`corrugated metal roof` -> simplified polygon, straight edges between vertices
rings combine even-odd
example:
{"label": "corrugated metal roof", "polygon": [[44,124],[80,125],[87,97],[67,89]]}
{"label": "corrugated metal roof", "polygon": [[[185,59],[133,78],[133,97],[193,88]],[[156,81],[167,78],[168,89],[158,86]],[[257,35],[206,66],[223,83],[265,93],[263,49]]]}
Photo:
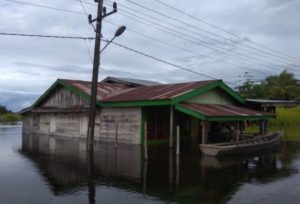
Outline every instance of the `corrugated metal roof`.
{"label": "corrugated metal roof", "polygon": [[[100,100],[103,98],[117,94],[129,89],[130,87],[130,86],[122,84],[112,83],[103,83],[99,82],[98,84],[97,93],[97,99]],[[91,82],[85,81],[76,80],[72,80],[60,79],[63,81],[72,86],[89,95],[90,95],[91,89]]]}
{"label": "corrugated metal roof", "polygon": [[118,94],[111,97],[107,97],[102,100],[102,101],[107,102],[113,102],[132,101],[153,100],[167,99],[171,99],[183,94],[194,90],[195,89],[199,88],[208,84],[216,82],[216,80],[211,80],[207,81],[200,81],[184,83],[170,84],[157,85],[151,86],[142,87],[134,88],[128,90],[123,93]]}
{"label": "corrugated metal roof", "polygon": [[276,100],[260,99],[246,99],[246,102],[250,104],[256,104],[266,106],[295,106],[300,105],[300,101],[295,101],[289,100],[291,101],[285,100]]}
{"label": "corrugated metal roof", "polygon": [[227,116],[246,116],[244,117],[253,116],[273,116],[273,114],[264,112],[256,111],[251,109],[243,108],[245,107],[231,106],[218,105],[210,104],[205,104],[185,103],[181,103],[180,105],[185,108],[189,109],[193,111],[201,113],[206,116],[210,117]]}
{"label": "corrugated metal roof", "polygon": [[161,83],[153,81],[145,80],[130,78],[122,78],[112,77],[108,77],[101,81],[104,83],[116,83],[128,85],[133,87],[146,86],[158,85],[161,84]]}

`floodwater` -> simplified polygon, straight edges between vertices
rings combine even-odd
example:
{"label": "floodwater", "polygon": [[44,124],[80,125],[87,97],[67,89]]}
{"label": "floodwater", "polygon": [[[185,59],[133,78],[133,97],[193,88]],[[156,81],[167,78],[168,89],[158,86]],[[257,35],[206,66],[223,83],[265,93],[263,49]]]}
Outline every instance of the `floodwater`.
{"label": "floodwater", "polygon": [[236,203],[290,203],[300,203],[300,143],[294,142],[284,142],[275,150],[260,153],[256,155],[245,155],[238,157],[229,157],[218,159],[211,157],[203,157],[197,152],[183,151],[179,159],[164,147],[149,146],[149,159],[145,163],[139,146],[132,146],[120,145],[116,148],[112,145],[96,144],[94,157],[90,158],[86,154],[84,141],[78,141],[53,137],[33,135],[24,135],[22,141],[21,126],[0,126],[0,203],[6,204],[31,203],[122,203]]}

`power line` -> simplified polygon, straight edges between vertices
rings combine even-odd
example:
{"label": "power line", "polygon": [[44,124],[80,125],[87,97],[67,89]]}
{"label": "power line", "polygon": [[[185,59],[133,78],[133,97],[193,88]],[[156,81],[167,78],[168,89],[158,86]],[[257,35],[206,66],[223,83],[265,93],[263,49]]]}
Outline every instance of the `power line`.
{"label": "power line", "polygon": [[[216,45],[210,44],[212,43],[207,42],[195,37],[173,29],[162,25],[158,23],[154,22],[142,17],[140,17],[134,14],[127,12],[124,13],[126,13],[135,17],[130,17],[127,15],[123,13],[124,11],[121,10],[120,14],[128,18],[130,18],[136,21],[138,21],[142,23],[144,23],[145,22],[141,22],[141,19],[152,24],[162,27],[173,32],[175,32],[183,36],[194,39],[200,42],[201,42],[202,46],[207,47],[208,45],[210,49],[218,48],[219,49],[224,50],[223,53],[225,52],[229,52],[234,53],[237,55],[251,59],[253,61],[260,61],[264,63],[271,63],[272,65],[276,65],[272,62],[270,62],[260,59],[257,58],[257,56],[255,57],[250,56],[236,51],[228,50],[226,48]],[[248,50],[239,48],[239,49],[253,53],[253,51]],[[216,42],[224,44],[228,44],[220,41],[216,41]],[[277,66],[285,66],[283,65],[278,65],[278,63]],[[210,39],[215,41],[215,40],[210,38]],[[267,59],[270,59],[268,58],[264,57]],[[172,24],[171,24],[171,25],[175,26]],[[211,48],[212,46],[213,48]],[[260,57],[262,57],[261,55]],[[272,58],[271,60],[273,60]],[[203,45],[204,44],[206,45]]]}
{"label": "power line", "polygon": [[90,51],[89,46],[87,41],[85,39],[84,43],[86,47],[88,55],[92,64],[93,64],[93,58]]}
{"label": "power line", "polygon": [[[184,27],[176,25],[172,23],[164,21],[156,17],[137,11],[134,9],[126,9],[129,10],[135,10],[135,12],[139,14],[148,17],[146,18],[154,19],[159,22],[162,22],[166,24],[170,25],[186,32],[187,32],[204,37],[216,43],[222,44],[225,46],[227,46],[234,47],[233,43],[235,42],[232,39],[230,44],[228,41],[227,43],[228,39],[224,38],[224,40],[220,40],[213,38],[210,37],[206,35],[201,34],[201,33],[185,29]],[[260,50],[257,50],[252,47],[243,44],[239,44],[237,45],[245,46],[251,50],[240,47],[236,47],[235,48],[255,55],[261,58],[264,58],[270,60],[274,60],[281,63],[286,63],[287,61],[291,62],[290,60],[282,59],[283,58],[278,58],[278,56],[274,56],[267,53],[266,52],[260,53]],[[119,10],[131,15],[141,18],[135,14],[129,12],[120,8],[119,9]]]}
{"label": "power line", "polygon": [[[203,36],[215,42],[226,45],[230,46],[234,46],[230,43],[226,41],[229,41],[234,42],[232,39],[229,39],[219,35],[218,36],[224,40],[226,40],[224,41],[215,39],[215,38],[208,37],[207,35],[200,34],[199,32],[195,32],[190,30],[186,30],[185,28],[162,20],[150,15],[146,14],[135,9],[133,9],[127,6],[123,5],[119,3],[120,5],[128,10],[130,10],[134,12],[152,19],[158,20],[159,22],[163,22],[170,25],[178,28],[187,32],[189,32],[198,35]],[[271,59],[274,60],[284,62],[289,61],[290,63],[290,60],[279,58],[275,54],[275,56],[271,53],[266,52],[262,50],[258,50],[250,46],[243,44],[238,44],[240,45],[252,49],[250,50],[242,48],[237,48],[239,49],[248,52],[256,54],[258,54],[258,52],[262,52],[264,53],[259,53],[260,55],[263,54],[269,57],[263,57],[269,59],[270,55],[274,58]],[[86,4],[90,4],[92,5],[94,4],[84,1]],[[129,12],[122,9],[118,9],[120,10],[129,13]],[[205,29],[201,29],[202,32],[207,30],[205,30]],[[134,14],[130,13],[132,14],[130,15],[136,15]],[[258,57],[262,57],[264,56],[260,56]]]}
{"label": "power line", "polygon": [[36,4],[27,2],[12,0],[4,0],[6,1],[15,3],[19,4],[28,5],[36,7],[44,8],[53,10],[66,12],[71,13],[79,14],[82,15],[86,15],[83,13],[78,11],[74,11],[65,9],[59,8],[48,6],[43,5],[39,4]]}
{"label": "power line", "polygon": [[[242,38],[240,36],[234,33],[224,29],[219,26],[212,24],[199,18],[189,14],[183,11],[168,4],[159,0],[153,0],[167,7],[180,13],[189,17],[193,18],[193,19],[210,26],[221,31],[238,38]],[[257,43],[252,41],[247,41],[255,45],[271,51],[272,52],[274,52],[278,54],[286,57],[289,58],[297,60],[300,60],[300,59],[295,58],[287,55],[283,53],[279,52],[276,50],[274,50],[263,45],[261,45]]]}
{"label": "power line", "polygon": [[[186,35],[190,38],[196,39],[196,40],[202,42],[200,43],[196,43],[207,48],[207,46],[209,46],[208,48],[216,51],[218,51],[213,48],[210,47],[216,47],[220,49],[225,50],[220,52],[230,52],[235,54],[230,54],[234,56],[238,55],[251,60],[251,61],[255,61],[255,63],[258,63],[258,61],[265,63],[265,64],[268,69],[269,64],[273,66],[277,66],[282,67],[287,65],[280,65],[273,63],[275,62],[270,62],[259,59],[260,60],[255,59],[251,56],[234,51],[231,51],[219,46],[213,45],[212,45],[209,43],[199,39],[192,36]],[[152,26],[140,20],[142,19],[145,21],[150,22],[150,23],[164,28],[168,30],[170,30],[173,32],[167,32],[156,27],[155,28],[167,33],[174,35],[174,32],[180,33],[182,35],[177,35],[175,36],[182,39],[184,38],[182,36],[186,34],[183,33],[170,28],[154,22],[144,18],[131,13],[127,12],[123,10],[119,9],[120,10],[121,10],[120,14],[126,17],[147,25],[150,26]],[[285,69],[278,68],[279,71],[283,71]],[[253,51],[252,51],[244,49],[242,50],[248,51],[253,53]],[[132,16],[129,16],[121,12],[124,12],[130,15]],[[291,68],[287,68],[289,69],[294,70],[296,69]],[[264,72],[264,74],[269,74],[265,72]],[[186,29],[182,29],[180,30],[184,30]],[[223,42],[219,41],[217,42],[221,42],[221,43]],[[257,72],[261,72],[263,71],[259,71]],[[173,25],[174,27],[174,24],[170,24]],[[187,40],[188,39],[183,39],[185,40]],[[260,64],[257,65],[261,66]],[[192,42],[195,43],[195,41]],[[207,45],[202,45],[205,44]]]}
{"label": "power line", "polygon": [[[197,38],[189,36],[188,37],[192,38],[195,40],[188,39],[184,37],[184,33],[180,32],[162,25],[155,23],[153,24],[157,26],[154,26],[153,26],[144,22],[141,20],[127,15],[121,12],[118,13],[128,18],[130,18],[134,20],[155,28],[171,35],[192,43],[197,44],[203,47],[211,49],[215,51],[224,53],[226,52],[230,52],[224,48],[220,48],[223,50],[225,51],[216,50],[213,46],[206,42]],[[239,53],[232,51],[230,51],[233,52],[228,54],[231,55],[239,59],[240,59],[240,57],[236,55],[238,55],[242,56],[244,58],[248,58],[253,61],[255,61],[250,56]],[[261,71],[257,70],[257,72],[262,72],[260,73],[268,74],[268,73]],[[163,29],[159,28],[155,27],[158,26],[163,28]],[[256,62],[254,63],[258,64],[260,67],[261,65]],[[164,30],[165,29],[169,30],[168,31]],[[151,20],[150,23],[152,23]],[[281,68],[280,71],[282,71]],[[219,48],[221,47],[217,47]],[[204,44],[206,45],[203,45]]]}
{"label": "power line", "polygon": [[[120,14],[135,21],[137,21],[151,27],[153,27],[156,29],[161,30],[161,31],[177,37],[181,39],[185,40],[189,42],[195,43],[207,48],[212,49],[212,50],[224,53],[225,52],[231,52],[230,55],[234,56],[239,59],[241,55],[243,58],[247,58],[254,62],[258,65],[261,66],[260,62],[259,62],[252,57],[248,55],[243,54],[238,52],[228,50],[224,48],[218,46],[214,46],[220,49],[224,50],[225,51],[216,50],[213,45],[211,45],[208,43],[204,41],[194,37],[186,35],[187,36],[196,40],[191,40],[184,37],[184,33],[180,32],[170,28],[154,22],[147,19],[145,20],[144,18],[143,20],[136,18],[139,17],[135,15],[134,17],[126,15],[122,11],[118,13]],[[265,64],[266,68],[270,69],[274,69],[275,66],[283,67],[283,65],[276,65],[276,64],[261,60],[259,61],[261,61]],[[250,70],[266,74],[270,74],[259,70],[251,69],[247,68]],[[157,25],[154,26],[144,22],[145,21],[149,22],[152,24]],[[276,67],[277,70],[282,71],[285,69],[277,68]],[[273,68],[269,68],[268,66],[272,64]],[[158,28],[156,26],[162,27],[164,29]],[[167,29],[169,31],[163,30],[165,29]],[[294,70],[296,69],[288,68]],[[243,67],[240,65],[239,65],[239,66]],[[168,32],[171,31],[173,32]]]}
{"label": "power line", "polygon": [[15,33],[1,32],[0,31],[0,35],[13,36],[31,37],[50,38],[65,39],[72,39],[89,40],[93,40],[95,39],[94,37],[90,37],[74,36],[66,36],[50,35],[34,34]]}
{"label": "power line", "polygon": [[[28,5],[41,7],[44,8],[51,9],[59,11],[64,11],[80,14],[85,14],[80,12],[75,11],[71,11],[63,9],[60,9],[52,7],[45,6],[41,5],[31,4],[26,3],[12,0],[8,0],[6,1],[10,1],[12,2],[24,4]],[[65,36],[61,36],[39,35],[22,34],[23,36],[38,37],[45,37],[62,38],[68,38],[73,39],[77,38],[87,40],[85,39],[89,39],[91,40],[95,38],[86,37],[88,38],[82,37],[75,37]],[[18,35],[20,34],[5,33],[1,33],[4,35]],[[257,70],[253,70],[252,68],[252,71],[259,71]],[[241,65],[236,65],[239,66]],[[265,73],[268,74],[270,73]]]}
{"label": "power line", "polygon": [[[185,22],[172,17],[162,13],[149,8],[136,2],[131,0],[126,0],[130,3],[134,5],[142,8],[149,11],[165,17],[166,18],[167,18],[180,23],[193,28],[209,34],[222,39],[230,40],[232,39],[226,38],[224,37],[215,33],[208,31],[204,29],[202,29],[196,26]],[[300,61],[300,59],[288,57],[292,59],[289,60],[297,61],[298,64]],[[254,47],[248,46],[250,48],[255,49]],[[253,41],[248,41],[251,42],[253,43]],[[264,46],[258,45],[262,47]],[[109,1],[111,0],[106,0]],[[248,45],[243,45],[246,46]],[[257,44],[256,42],[255,44]],[[268,49],[270,49],[269,47]],[[282,55],[281,53],[280,55]]]}
{"label": "power line", "polygon": [[[74,13],[73,11],[68,11],[70,10],[56,8],[47,6],[34,4],[23,2],[12,0],[6,0],[9,1],[13,2],[27,5],[40,7],[44,8],[51,9],[59,11],[65,11]],[[81,4],[82,2],[90,4],[95,6],[95,4],[92,4],[92,3],[79,0],[76,1],[80,1]],[[86,13],[76,12],[78,11],[74,12],[78,14],[84,14]],[[264,74],[270,74],[265,72],[264,72]],[[253,71],[255,70],[252,69],[248,69]],[[262,73],[262,71],[257,71],[260,72]],[[85,10],[84,7],[83,10]]]}
{"label": "power line", "polygon": [[[82,1],[80,0],[78,0],[80,3],[82,9],[87,17],[88,17],[89,14],[87,12],[84,6]],[[90,24],[93,28],[96,33],[96,29],[95,26],[91,23]]]}
{"label": "power line", "polygon": [[[127,50],[129,50],[140,55],[142,55],[146,57],[160,62],[174,67],[183,70],[190,72],[194,74],[196,74],[207,78],[215,80],[220,80],[217,78],[213,77],[209,75],[203,74],[199,72],[189,69],[185,67],[183,67],[161,59],[150,55],[137,50],[124,45],[119,43],[114,42],[110,42],[113,44],[123,48]],[[236,86],[240,86],[231,82],[225,81],[227,83]],[[108,42],[110,40],[102,39],[103,41]]]}
{"label": "power line", "polygon": [[[240,68],[256,72],[262,73],[268,75],[269,75],[269,73],[262,71],[247,67],[245,67],[245,66],[222,60],[217,59],[208,55],[200,54],[194,51],[184,48],[179,47],[164,41],[154,38],[144,34],[132,30],[128,28],[126,29],[130,32],[136,33],[134,34],[140,35],[147,38],[151,39],[151,40],[159,42],[178,49],[182,49],[182,50],[196,54],[199,56],[205,57],[211,59],[216,62],[221,61],[226,64]],[[108,21],[104,21],[106,22],[116,26],[120,26],[116,24]]]}

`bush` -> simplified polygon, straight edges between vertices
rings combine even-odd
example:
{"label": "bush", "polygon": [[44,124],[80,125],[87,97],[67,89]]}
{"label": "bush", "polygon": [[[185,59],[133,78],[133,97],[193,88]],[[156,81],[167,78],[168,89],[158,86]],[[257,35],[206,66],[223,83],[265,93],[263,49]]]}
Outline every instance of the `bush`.
{"label": "bush", "polygon": [[276,114],[278,116],[274,119],[270,120],[270,126],[273,127],[300,127],[300,106],[297,107],[289,108],[278,107],[276,110]]}
{"label": "bush", "polygon": [[0,122],[11,123],[19,121],[22,119],[21,115],[16,114],[12,113],[4,113],[6,114],[1,114],[0,117]]}

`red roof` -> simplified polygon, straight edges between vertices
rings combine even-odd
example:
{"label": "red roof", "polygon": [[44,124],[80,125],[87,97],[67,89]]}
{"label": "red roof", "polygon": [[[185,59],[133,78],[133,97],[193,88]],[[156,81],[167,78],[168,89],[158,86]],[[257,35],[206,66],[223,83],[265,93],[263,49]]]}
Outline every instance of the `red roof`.
{"label": "red roof", "polygon": [[[97,94],[97,99],[99,100],[103,98],[117,94],[121,92],[130,88],[130,86],[122,84],[112,83],[98,83]],[[61,79],[61,81],[63,81],[72,86],[89,95],[90,95],[91,91],[91,82],[85,81],[75,80],[71,80]]]}
{"label": "red roof", "polygon": [[103,99],[102,101],[107,102],[112,102],[131,101],[152,100],[167,99],[171,99],[183,94],[211,83],[216,82],[216,80],[210,80],[208,81],[201,81],[185,83],[169,84],[157,85],[141,87],[129,89],[128,90],[121,93],[113,96],[109,96]]}
{"label": "red roof", "polygon": [[205,104],[185,103],[181,103],[180,106],[189,109],[193,111],[202,113],[204,115],[209,117],[228,116],[246,116],[244,117],[251,116],[273,116],[273,114],[253,110],[242,107],[234,106],[217,105],[211,104]]}

